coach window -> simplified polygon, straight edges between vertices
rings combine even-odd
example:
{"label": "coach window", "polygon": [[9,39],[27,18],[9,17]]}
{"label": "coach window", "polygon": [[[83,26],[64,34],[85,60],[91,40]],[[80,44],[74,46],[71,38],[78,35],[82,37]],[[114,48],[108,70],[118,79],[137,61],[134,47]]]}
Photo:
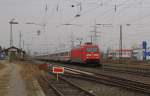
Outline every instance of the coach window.
{"label": "coach window", "polygon": [[92,48],[87,48],[86,50],[87,52],[91,52],[92,50]]}
{"label": "coach window", "polygon": [[93,52],[97,52],[99,50],[97,48],[93,48]]}

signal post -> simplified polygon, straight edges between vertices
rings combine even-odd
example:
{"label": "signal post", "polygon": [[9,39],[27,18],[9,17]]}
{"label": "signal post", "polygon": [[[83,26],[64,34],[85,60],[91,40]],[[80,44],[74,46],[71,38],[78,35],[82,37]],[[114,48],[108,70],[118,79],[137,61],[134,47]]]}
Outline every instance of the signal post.
{"label": "signal post", "polygon": [[53,73],[57,74],[57,82],[59,79],[59,74],[64,74],[64,67],[53,67]]}

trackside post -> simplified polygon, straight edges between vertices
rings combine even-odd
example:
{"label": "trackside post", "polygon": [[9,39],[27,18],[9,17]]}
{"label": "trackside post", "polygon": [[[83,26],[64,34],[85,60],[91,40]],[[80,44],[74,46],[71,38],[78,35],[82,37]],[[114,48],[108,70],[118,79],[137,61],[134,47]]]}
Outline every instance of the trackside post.
{"label": "trackside post", "polygon": [[57,76],[57,82],[59,79],[59,74],[64,74],[64,67],[53,67],[53,74],[54,72]]}

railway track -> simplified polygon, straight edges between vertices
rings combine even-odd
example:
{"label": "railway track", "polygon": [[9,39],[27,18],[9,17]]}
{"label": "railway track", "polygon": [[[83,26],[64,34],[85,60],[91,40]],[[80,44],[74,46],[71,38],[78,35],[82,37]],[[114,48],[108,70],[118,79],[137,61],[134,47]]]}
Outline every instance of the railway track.
{"label": "railway track", "polygon": [[[112,66],[107,65],[103,65],[103,67],[101,68],[95,68],[95,70],[100,70],[100,69],[105,71],[109,71],[123,73],[136,75],[146,77],[150,77],[150,69],[140,68],[136,68],[126,67]],[[64,65],[60,64],[57,63],[56,66],[57,64],[62,66],[67,67],[67,65],[62,64]]]}
{"label": "railway track", "polygon": [[95,73],[88,72],[84,71],[76,70],[77,69],[67,68],[65,66],[66,73],[68,74],[63,74],[68,77],[73,77],[83,79],[92,81],[102,83],[108,85],[120,87],[130,90],[140,92],[146,94],[150,94],[150,85],[148,84],[143,83],[129,80],[117,77],[106,75]]}
{"label": "railway track", "polygon": [[[104,71],[109,71],[121,73],[130,74],[136,75],[144,77],[150,77],[150,69],[140,68],[136,68],[126,67],[112,66],[104,65],[103,67],[95,68],[93,69],[97,70],[101,70],[100,69]],[[61,66],[67,67],[67,65],[62,65],[61,63]]]}
{"label": "railway track", "polygon": [[47,76],[41,76],[39,80],[38,80],[40,84],[44,90],[44,91],[46,95],[47,96],[97,96],[81,88],[73,83],[62,77],[61,78],[60,76],[58,81],[54,79],[48,79]]}
{"label": "railway track", "polygon": [[109,66],[105,65],[104,67],[103,65],[103,70],[105,71],[109,71],[118,72],[131,74],[138,75],[145,77],[150,77],[150,69],[141,68],[137,68],[125,67],[113,66]]}
{"label": "railway track", "polygon": [[[65,72],[64,76],[74,78],[78,78],[88,80],[95,82],[102,83],[108,85],[121,87],[125,89],[136,91],[142,93],[149,94],[150,96],[150,84],[146,84],[139,81],[139,82],[131,80],[120,78],[122,77],[119,77],[107,75],[96,73],[91,72],[87,71],[80,71],[82,68],[79,70],[73,69],[73,66],[72,68],[68,68],[68,66],[64,65],[61,66],[65,67]],[[129,73],[132,74],[134,73]]]}

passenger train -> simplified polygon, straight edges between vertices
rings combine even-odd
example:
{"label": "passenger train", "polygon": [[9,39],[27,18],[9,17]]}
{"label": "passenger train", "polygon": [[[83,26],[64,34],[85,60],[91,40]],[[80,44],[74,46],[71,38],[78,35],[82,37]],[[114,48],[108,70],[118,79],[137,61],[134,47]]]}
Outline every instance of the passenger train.
{"label": "passenger train", "polygon": [[95,45],[91,43],[86,43],[84,44],[73,48],[69,51],[63,52],[52,54],[45,55],[39,56],[36,57],[36,59],[42,60],[55,61],[68,62],[72,63],[76,63],[92,65],[100,65],[101,63],[101,52],[98,46],[99,45]]}

